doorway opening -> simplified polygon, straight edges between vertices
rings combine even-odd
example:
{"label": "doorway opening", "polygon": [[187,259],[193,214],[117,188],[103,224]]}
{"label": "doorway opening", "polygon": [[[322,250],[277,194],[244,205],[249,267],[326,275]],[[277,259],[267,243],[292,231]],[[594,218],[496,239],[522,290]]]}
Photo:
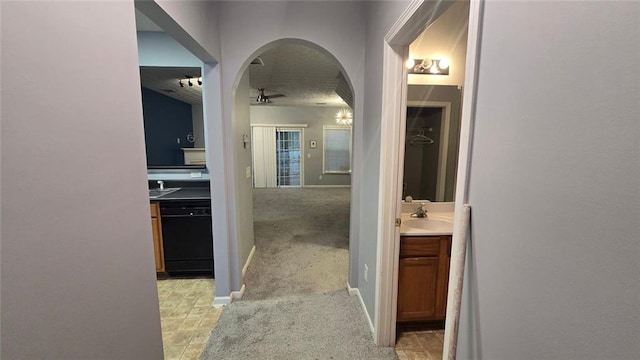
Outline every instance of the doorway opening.
{"label": "doorway opening", "polygon": [[[325,294],[344,289],[348,279],[349,267],[352,123],[353,115],[353,91],[344,69],[332,55],[315,44],[297,39],[282,39],[266,45],[251,56],[240,74],[234,97],[236,106],[234,121],[248,121],[250,135],[253,223],[255,249],[250,264],[244,271],[245,300],[259,300],[293,294]],[[344,114],[338,124],[337,113]]]}
{"label": "doorway opening", "polygon": [[[404,158],[404,149],[406,117],[406,107],[411,100],[407,95],[411,93],[410,85],[466,85],[460,101],[460,131],[459,145],[453,147],[460,155],[456,171],[455,190],[455,202],[452,202],[454,223],[452,233],[450,271],[442,282],[449,283],[442,357],[455,357],[455,346],[457,338],[457,323],[462,286],[461,277],[464,261],[468,213],[465,209],[468,157],[474,96],[475,73],[477,64],[480,3],[456,2],[444,4],[422,1],[413,3],[385,39],[384,54],[385,58],[384,77],[388,80],[383,88],[383,96],[390,101],[383,103],[382,135],[383,153],[381,168],[381,199],[382,226],[378,246],[381,255],[380,266],[380,280],[376,295],[379,310],[376,314],[376,343],[383,346],[395,345],[398,298],[398,273],[401,229],[393,221],[400,218],[403,208],[401,201],[402,194],[403,172],[392,173],[392,169],[401,169]],[[449,59],[449,75],[423,74],[407,75],[408,59],[412,58],[414,64],[420,64],[416,59],[432,59],[441,59],[444,53],[458,54],[457,49],[461,50],[462,56],[452,55]],[[431,52],[416,55],[413,50],[415,39],[423,39],[418,45]],[[398,94],[391,86],[402,82],[405,92]],[[432,31],[433,38],[420,37],[420,33],[426,27],[425,32]],[[437,44],[442,44],[438,52],[431,48]],[[452,65],[456,57],[460,60],[458,65]],[[396,189],[396,193],[390,190],[385,193],[383,189]],[[457,82],[448,82],[457,78]],[[459,71],[456,75],[454,69]]]}
{"label": "doorway opening", "polygon": [[253,182],[253,188],[260,188],[303,187],[304,160],[302,153],[304,128],[287,128],[271,126],[261,126],[255,125],[251,127],[251,131],[253,142],[252,152]]}

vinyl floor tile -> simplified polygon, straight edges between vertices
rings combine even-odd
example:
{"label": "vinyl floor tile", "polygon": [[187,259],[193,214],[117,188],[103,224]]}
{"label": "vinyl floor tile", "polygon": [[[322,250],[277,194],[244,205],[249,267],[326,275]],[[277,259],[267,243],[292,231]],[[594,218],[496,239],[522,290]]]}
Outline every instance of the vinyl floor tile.
{"label": "vinyl floor tile", "polygon": [[166,359],[184,360],[189,359],[198,359],[220,315],[222,309],[212,307],[215,289],[215,279],[162,279],[157,282],[160,305],[163,345]]}

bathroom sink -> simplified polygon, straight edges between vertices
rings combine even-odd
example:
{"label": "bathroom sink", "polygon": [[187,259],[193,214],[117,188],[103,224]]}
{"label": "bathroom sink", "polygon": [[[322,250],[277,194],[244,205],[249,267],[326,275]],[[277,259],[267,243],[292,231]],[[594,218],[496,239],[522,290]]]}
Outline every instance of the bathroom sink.
{"label": "bathroom sink", "polygon": [[452,222],[444,220],[424,218],[414,218],[403,221],[403,225],[410,228],[425,230],[436,231],[451,231],[453,226]]}
{"label": "bathroom sink", "polygon": [[176,191],[180,189],[181,188],[168,188],[162,189],[156,188],[154,189],[149,189],[149,196],[151,199],[155,199],[162,196]]}

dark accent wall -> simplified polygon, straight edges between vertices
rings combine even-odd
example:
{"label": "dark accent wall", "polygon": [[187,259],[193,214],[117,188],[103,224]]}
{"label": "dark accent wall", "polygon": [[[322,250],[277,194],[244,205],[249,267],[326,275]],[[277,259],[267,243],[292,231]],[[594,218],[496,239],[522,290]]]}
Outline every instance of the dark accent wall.
{"label": "dark accent wall", "polygon": [[143,87],[142,92],[145,138],[147,157],[147,166],[169,166],[184,165],[184,158],[181,148],[188,147],[193,147],[193,143],[188,142],[186,138],[189,133],[193,132],[192,111],[192,105]]}

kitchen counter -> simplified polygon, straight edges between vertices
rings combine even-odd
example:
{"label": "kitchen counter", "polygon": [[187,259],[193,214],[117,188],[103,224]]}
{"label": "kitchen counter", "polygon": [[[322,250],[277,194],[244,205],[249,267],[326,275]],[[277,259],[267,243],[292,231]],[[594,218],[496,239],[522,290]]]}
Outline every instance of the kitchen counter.
{"label": "kitchen counter", "polygon": [[210,189],[205,187],[185,187],[181,188],[169,188],[164,190],[168,191],[164,194],[157,196],[150,196],[150,201],[158,201],[162,202],[169,201],[175,201],[198,200],[210,200],[211,196],[210,193]]}

